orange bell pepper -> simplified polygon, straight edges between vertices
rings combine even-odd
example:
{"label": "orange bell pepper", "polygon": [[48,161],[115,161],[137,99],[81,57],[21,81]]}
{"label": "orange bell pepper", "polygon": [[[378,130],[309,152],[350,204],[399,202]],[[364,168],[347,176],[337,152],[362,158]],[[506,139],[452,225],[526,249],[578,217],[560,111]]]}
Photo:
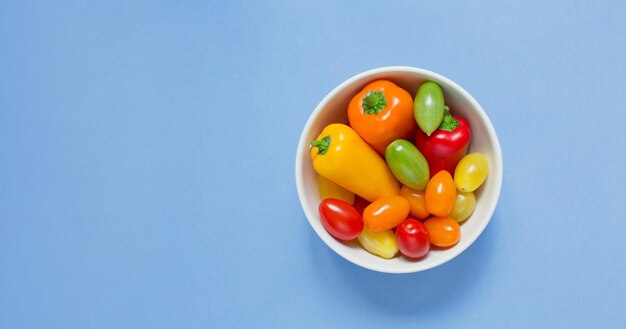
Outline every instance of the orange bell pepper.
{"label": "orange bell pepper", "polygon": [[315,171],[320,175],[371,202],[383,197],[391,197],[399,194],[399,184],[383,158],[379,155],[349,126],[342,124],[331,124],[324,128],[316,140],[311,143],[311,157]]}
{"label": "orange bell pepper", "polygon": [[370,145],[380,154],[384,154],[386,147],[396,139],[406,139],[412,137],[417,127],[413,112],[413,99],[408,92],[388,80],[377,80],[366,85],[364,89],[353,97],[348,107],[348,115],[350,126]]}

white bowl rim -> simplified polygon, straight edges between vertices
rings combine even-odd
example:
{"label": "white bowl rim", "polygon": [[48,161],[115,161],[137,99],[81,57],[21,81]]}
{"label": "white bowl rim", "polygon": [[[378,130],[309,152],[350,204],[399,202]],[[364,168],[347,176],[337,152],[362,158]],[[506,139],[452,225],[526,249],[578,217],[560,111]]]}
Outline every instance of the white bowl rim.
{"label": "white bowl rim", "polygon": [[[408,66],[386,66],[365,71],[349,78],[336,87],[324,97],[310,115],[302,131],[297,149],[295,166],[296,186],[301,206],[310,225],[327,246],[342,257],[356,265],[378,272],[399,274],[404,273],[412,273],[430,269],[450,261],[471,246],[482,233],[491,220],[499,199],[501,191],[503,170],[501,146],[492,123],[480,104],[463,88],[453,81],[437,73],[424,69]],[[476,110],[482,121],[486,122],[487,132],[494,145],[493,154],[498,164],[496,172],[490,172],[490,176],[493,175],[496,186],[496,199],[488,211],[487,218],[478,229],[474,236],[469,237],[470,241],[461,248],[452,250],[437,261],[426,263],[416,262],[414,267],[401,269],[386,268],[357,261],[349,254],[340,249],[333,248],[330,239],[335,239],[331,236],[318,231],[311,221],[318,215],[305,208],[303,176],[303,152],[309,151],[305,132],[310,130],[314,120],[330,100],[340,91],[353,82],[377,74],[390,72],[403,72],[416,73],[431,79],[441,81],[452,86],[468,100]]]}

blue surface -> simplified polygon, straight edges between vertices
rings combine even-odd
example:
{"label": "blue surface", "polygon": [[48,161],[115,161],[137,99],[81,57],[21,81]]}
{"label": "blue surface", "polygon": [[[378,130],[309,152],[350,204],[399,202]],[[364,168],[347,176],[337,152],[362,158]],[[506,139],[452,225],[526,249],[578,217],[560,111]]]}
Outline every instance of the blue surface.
{"label": "blue surface", "polygon": [[[0,5],[0,328],[152,328],[349,327],[353,328],[410,327],[464,328],[479,327],[623,327],[626,322],[626,240],[624,215],[626,135],[626,6],[624,2],[546,1],[439,3],[377,3],[325,1],[218,2],[148,1],[110,3],[3,1]],[[504,155],[504,179],[501,199],[491,224],[471,248],[448,264],[426,272],[407,275],[387,275],[360,269],[331,252],[311,230],[298,203],[293,171],[297,140],[308,116],[320,99],[340,82],[361,71],[387,65],[411,65],[436,71],[458,82],[484,106],[499,135]]]}

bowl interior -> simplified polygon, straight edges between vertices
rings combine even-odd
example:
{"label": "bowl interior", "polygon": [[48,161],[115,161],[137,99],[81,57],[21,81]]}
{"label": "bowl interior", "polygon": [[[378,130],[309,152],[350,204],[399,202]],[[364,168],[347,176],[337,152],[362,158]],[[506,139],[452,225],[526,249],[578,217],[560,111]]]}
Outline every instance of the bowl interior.
{"label": "bowl interior", "polygon": [[[476,240],[488,223],[495,209],[500,191],[502,176],[502,165],[500,145],[492,125],[482,108],[466,91],[450,80],[430,71],[409,67],[388,67],[365,72],[347,80],[328,94],[320,103],[308,120],[299,142],[296,163],[296,182],[301,203],[306,216],[314,230],[329,247],[346,259],[365,268],[388,273],[403,273],[420,271],[442,264],[458,255]],[[431,250],[426,257],[416,261],[401,255],[391,259],[384,259],[371,254],[362,248],[356,240],[349,242],[342,242],[335,239],[326,232],[321,223],[317,209],[320,201],[317,184],[317,175],[313,168],[309,155],[309,143],[314,140],[325,126],[332,123],[347,123],[347,107],[351,98],[367,84],[372,81],[383,78],[390,80],[414,95],[421,84],[426,81],[435,81],[442,87],[446,102],[454,115],[464,117],[469,123],[472,130],[472,138],[468,152],[481,152],[487,157],[489,164],[489,174],[487,180],[475,193],[477,200],[476,208],[470,218],[461,225],[461,240],[456,246],[443,250]]]}

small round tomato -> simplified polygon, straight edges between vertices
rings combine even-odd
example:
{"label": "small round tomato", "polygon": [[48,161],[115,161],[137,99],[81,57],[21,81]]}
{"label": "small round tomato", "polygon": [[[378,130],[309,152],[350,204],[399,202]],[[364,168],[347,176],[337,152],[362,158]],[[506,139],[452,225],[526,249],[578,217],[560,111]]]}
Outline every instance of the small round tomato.
{"label": "small round tomato", "polygon": [[358,211],[361,216],[362,216],[365,209],[365,208],[371,204],[370,202],[357,195],[355,195],[355,198],[353,204],[354,208]]}
{"label": "small round tomato", "polygon": [[345,201],[331,198],[327,198],[322,201],[319,206],[319,211],[322,224],[329,234],[338,239],[343,240],[351,240],[355,238],[361,233],[364,224],[361,216],[357,210],[351,205]]}
{"label": "small round tomato", "polygon": [[420,129],[429,136],[438,129],[443,119],[444,115],[445,102],[443,92],[441,88],[436,82],[429,81],[422,84],[419,88],[415,97],[414,104],[414,117]]}
{"label": "small round tomato", "polygon": [[400,195],[404,197],[409,201],[410,207],[410,214],[420,219],[424,219],[428,217],[430,213],[426,209],[425,204],[424,191],[420,191],[412,189],[406,186],[402,186],[400,191]]}
{"label": "small round tomato", "polygon": [[453,208],[456,198],[456,188],[451,175],[447,171],[443,170],[432,177],[427,186],[425,192],[425,204],[427,212],[440,217],[444,217],[448,215]]}
{"label": "small round tomato", "polygon": [[392,196],[394,197],[381,198],[372,203],[364,210],[363,219],[365,226],[375,233],[393,228],[400,224],[408,215],[410,211],[410,206],[408,201],[402,196]]}
{"label": "small round tomato", "polygon": [[396,237],[391,229],[378,232],[371,231],[365,226],[357,238],[364,249],[371,253],[387,259],[395,256],[398,251],[398,245]]}
{"label": "small round tomato", "polygon": [[459,223],[464,221],[471,215],[474,210],[476,203],[476,199],[473,192],[458,192],[456,200],[452,210],[448,216],[452,218],[459,222]]}
{"label": "small round tomato", "polygon": [[397,238],[398,245],[400,250],[405,256],[413,258],[420,258],[426,255],[430,248],[430,242],[428,232],[424,225],[420,222],[412,218],[408,218],[398,226],[395,233]]}
{"label": "small round tomato", "polygon": [[401,183],[414,189],[423,190],[426,186],[430,177],[429,166],[425,158],[415,146],[409,141],[399,139],[394,141],[386,148],[385,155],[386,162],[394,175]]}
{"label": "small round tomato", "polygon": [[482,185],[488,174],[488,162],[485,156],[480,153],[472,153],[463,157],[459,162],[454,173],[454,182],[458,190],[464,192],[472,192]]}
{"label": "small round tomato", "polygon": [[460,227],[454,219],[447,217],[433,217],[423,222],[429,234],[430,242],[434,245],[441,247],[449,247],[455,245],[460,239]]}

